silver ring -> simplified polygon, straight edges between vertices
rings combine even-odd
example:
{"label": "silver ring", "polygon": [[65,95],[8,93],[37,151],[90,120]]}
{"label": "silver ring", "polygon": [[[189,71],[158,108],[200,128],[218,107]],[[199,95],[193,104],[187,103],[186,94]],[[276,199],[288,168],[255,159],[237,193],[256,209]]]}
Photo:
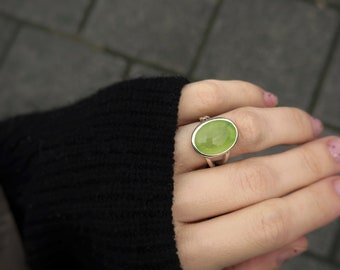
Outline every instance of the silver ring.
{"label": "silver ring", "polygon": [[200,123],[195,129],[192,134],[191,142],[193,147],[196,152],[205,158],[210,168],[219,164],[223,164],[227,162],[229,158],[230,151],[234,146],[238,139],[238,130],[234,122],[229,119],[222,117],[216,117],[212,118],[205,116],[200,118]]}

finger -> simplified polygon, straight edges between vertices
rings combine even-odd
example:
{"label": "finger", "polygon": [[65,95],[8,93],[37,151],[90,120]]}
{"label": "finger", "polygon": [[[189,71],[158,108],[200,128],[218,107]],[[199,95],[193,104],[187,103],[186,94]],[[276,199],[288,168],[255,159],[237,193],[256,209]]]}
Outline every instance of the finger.
{"label": "finger", "polygon": [[213,116],[232,110],[238,107],[246,106],[263,107],[271,107],[277,105],[277,97],[270,93],[265,91],[259,87],[250,83],[241,81],[228,81],[206,80],[204,81],[190,83],[183,88],[179,104],[178,121],[178,125],[183,125],[188,123],[197,121],[200,117],[208,115]]}
{"label": "finger", "polygon": [[[284,144],[294,144],[303,143],[312,139],[319,135],[322,131],[322,125],[320,121],[312,117],[308,114],[300,109],[283,107],[277,108],[262,108],[247,107],[234,110],[222,115],[233,121],[238,128],[239,136],[237,143],[231,151],[231,157],[263,150],[273,146]],[[206,165],[206,160],[196,153],[191,144],[191,140],[192,132],[199,123],[193,123],[181,127],[177,130],[175,140],[175,173],[180,173],[190,171]]]}
{"label": "finger", "polygon": [[224,214],[267,199],[283,196],[293,191],[303,187],[321,179],[335,174],[340,172],[340,162],[334,158],[332,154],[334,145],[339,145],[340,152],[340,138],[332,136],[313,141],[301,146],[282,153],[269,156],[257,157],[213,168],[195,171],[175,176],[174,191],[174,199],[173,208],[176,219],[183,222],[192,222]]}
{"label": "finger", "polygon": [[[186,233],[186,238],[181,238],[182,241],[177,242],[179,253],[183,261],[188,265],[187,269],[220,269],[230,266],[283,247],[295,239],[331,222],[339,216],[340,212],[340,177],[331,177],[311,185],[282,198],[271,199],[229,214],[221,216],[198,223],[188,224],[181,228],[181,234]],[[195,257],[199,257],[196,260],[188,261],[186,259]]]}
{"label": "finger", "polygon": [[261,270],[268,269],[273,270],[280,269],[280,267],[284,262],[297,256],[306,251],[308,244],[308,240],[304,237],[303,237],[291,243],[280,249],[254,258],[234,266],[223,269],[226,270]]}

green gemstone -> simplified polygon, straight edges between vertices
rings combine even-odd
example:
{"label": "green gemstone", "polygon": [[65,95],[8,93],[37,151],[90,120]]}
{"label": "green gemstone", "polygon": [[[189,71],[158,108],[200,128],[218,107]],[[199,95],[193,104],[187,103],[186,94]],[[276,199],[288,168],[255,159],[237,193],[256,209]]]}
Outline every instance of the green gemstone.
{"label": "green gemstone", "polygon": [[236,127],[233,123],[226,119],[211,119],[205,122],[204,121],[196,132],[194,140],[195,145],[197,150],[202,154],[208,156],[213,156],[221,154],[227,152],[235,143],[237,139],[238,133]]}

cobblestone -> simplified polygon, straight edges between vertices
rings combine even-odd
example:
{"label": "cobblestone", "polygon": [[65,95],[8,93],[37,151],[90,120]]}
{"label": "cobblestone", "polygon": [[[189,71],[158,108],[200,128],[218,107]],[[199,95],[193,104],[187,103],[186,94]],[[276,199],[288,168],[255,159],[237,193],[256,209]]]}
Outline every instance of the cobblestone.
{"label": "cobblestone", "polygon": [[173,76],[177,74],[165,71],[160,70],[156,68],[153,68],[142,65],[136,64],[137,65],[133,65],[129,73],[129,78],[144,77],[149,76],[147,77],[162,76]]}
{"label": "cobblestone", "polygon": [[23,0],[1,0],[0,6],[0,10],[19,18],[44,25],[50,27],[71,32],[75,32],[77,30],[80,23],[82,19],[83,13],[90,1],[91,0],[71,0],[73,1],[65,0],[52,1],[40,0],[31,0],[27,1]]}
{"label": "cobblestone", "polygon": [[283,264],[281,270],[337,270],[340,269],[336,266],[326,262],[320,261],[312,256],[310,256],[302,255],[287,262]]}
{"label": "cobblestone", "polygon": [[94,92],[100,87],[121,79],[125,65],[124,61],[106,54],[97,52],[70,40],[38,30],[28,27],[21,31],[6,60],[0,74],[0,114],[2,117],[34,110],[39,110],[48,109],[73,102]]}
{"label": "cobblestone", "polygon": [[12,38],[17,27],[17,23],[16,23],[11,20],[5,19],[7,18],[0,17],[0,34],[1,32],[0,39],[0,57],[2,56],[8,46],[11,39]]}
{"label": "cobblestone", "polygon": [[309,250],[313,253],[322,256],[326,256],[332,252],[332,249],[334,245],[334,242],[338,233],[339,227],[339,223],[340,222],[336,221],[318,230],[313,232],[308,235],[309,245]]}
{"label": "cobblestone", "polygon": [[151,61],[166,67],[184,72],[188,69],[195,55],[210,15],[216,1],[214,0],[201,0],[199,5],[196,0],[166,0],[158,1],[150,0],[128,1],[99,0],[84,32],[85,37],[98,41],[112,49],[136,57]]}
{"label": "cobblestone", "polygon": [[340,102],[339,98],[340,87],[339,89],[340,83],[340,41],[333,57],[331,61],[330,68],[329,72],[327,73],[320,97],[318,100],[315,112],[315,115],[321,119],[334,126],[340,128]]}
{"label": "cobblestone", "polygon": [[210,77],[228,79],[239,79],[251,81],[279,95],[281,104],[306,108],[311,101],[312,94],[323,66],[330,45],[336,30],[338,19],[334,11],[327,9],[319,9],[307,3],[296,1],[279,0],[275,1],[259,0],[260,1],[246,0],[241,2],[229,0],[225,0],[198,67],[194,75],[199,78]]}

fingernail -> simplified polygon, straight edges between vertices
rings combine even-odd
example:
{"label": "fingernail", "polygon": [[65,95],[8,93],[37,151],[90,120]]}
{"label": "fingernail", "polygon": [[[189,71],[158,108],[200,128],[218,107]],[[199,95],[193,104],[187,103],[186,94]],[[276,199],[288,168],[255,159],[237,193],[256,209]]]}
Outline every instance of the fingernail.
{"label": "fingernail", "polygon": [[277,257],[278,266],[289,260],[303,253],[306,249],[305,247],[296,247],[294,248],[284,252]]}
{"label": "fingernail", "polygon": [[332,140],[328,145],[329,150],[334,159],[338,162],[340,162],[340,138],[335,138],[337,139]]}
{"label": "fingernail", "polygon": [[334,188],[337,194],[340,195],[340,180],[336,180],[335,182],[334,180],[333,186],[334,184]]}
{"label": "fingernail", "polygon": [[318,119],[314,117],[311,117],[312,121],[312,126],[315,138],[316,137],[317,137],[321,134],[323,130],[323,126],[322,122]]}
{"label": "fingernail", "polygon": [[264,92],[264,97],[265,105],[268,107],[272,107],[277,105],[278,104],[278,100],[277,96],[276,96],[273,94],[269,92],[265,91]]}

